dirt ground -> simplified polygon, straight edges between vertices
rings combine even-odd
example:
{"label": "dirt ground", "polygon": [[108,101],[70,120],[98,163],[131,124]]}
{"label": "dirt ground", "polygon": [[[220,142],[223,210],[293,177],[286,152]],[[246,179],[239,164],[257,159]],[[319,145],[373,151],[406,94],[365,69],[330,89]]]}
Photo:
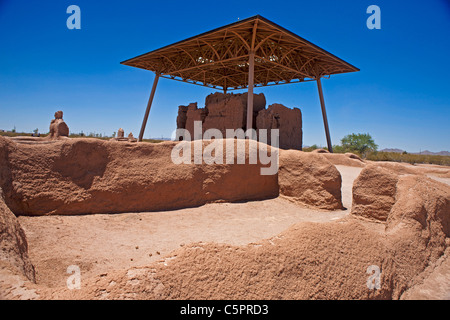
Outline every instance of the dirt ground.
{"label": "dirt ground", "polygon": [[[213,203],[198,207],[170,211],[72,216],[59,216],[19,217],[19,221],[27,236],[29,248],[29,255],[35,267],[38,284],[52,288],[65,286],[68,266],[79,265],[82,276],[87,278],[114,270],[145,266],[168,255],[172,251],[189,243],[204,242],[211,242],[235,245],[244,245],[275,236],[295,223],[306,221],[317,222],[334,221],[348,216],[351,210],[353,182],[363,168],[337,165],[342,177],[342,199],[345,210],[327,211],[316,210],[297,205],[282,197],[260,201],[252,201],[236,203]],[[409,299],[450,299],[450,259],[444,258],[437,263],[435,268],[427,269],[427,276],[423,283],[412,288],[403,297]],[[450,184],[450,179],[430,174],[431,178]],[[373,224],[375,228],[381,228],[382,224]]]}

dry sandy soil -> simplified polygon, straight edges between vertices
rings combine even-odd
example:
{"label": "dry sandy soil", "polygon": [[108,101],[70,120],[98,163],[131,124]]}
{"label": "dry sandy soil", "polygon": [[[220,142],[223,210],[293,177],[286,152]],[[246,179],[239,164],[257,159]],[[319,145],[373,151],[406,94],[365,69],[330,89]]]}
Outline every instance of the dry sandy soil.
{"label": "dry sandy soil", "polygon": [[[286,299],[450,299],[449,193],[450,168],[435,166],[415,166],[392,163],[372,164],[342,156],[310,154],[288,151],[281,154],[279,177],[280,195],[271,196],[274,182],[271,178],[260,178],[258,187],[269,196],[258,200],[249,192],[250,201],[234,198],[242,189],[227,188],[225,194],[217,195],[215,182],[250,173],[221,167],[221,176],[202,168],[203,181],[207,182],[191,193],[204,192],[195,203],[183,203],[182,208],[120,213],[85,212],[79,210],[99,210],[95,203],[80,204],[86,197],[84,191],[97,192],[111,202],[107,187],[98,191],[104,184],[101,179],[124,181],[128,188],[142,188],[131,183],[132,167],[125,176],[111,170],[109,163],[120,166],[119,162],[114,163],[116,145],[83,142],[82,148],[104,151],[110,161],[100,173],[94,172],[88,179],[66,172],[53,184],[62,183],[55,190],[72,188],[72,198],[64,198],[64,208],[76,215],[62,215],[52,208],[58,208],[65,194],[54,196],[46,203],[41,194],[23,186],[29,181],[51,181],[53,171],[20,177],[20,170],[13,174],[18,181],[8,193],[11,207],[21,211],[45,206],[50,215],[17,215],[28,244],[26,259],[32,262],[35,272],[35,284],[20,275],[7,275],[0,273],[1,297],[9,299],[134,299],[183,299],[187,298]],[[383,288],[375,293],[366,288],[366,267],[371,264],[382,265]],[[11,167],[27,168],[28,153],[35,152],[34,147],[10,148],[10,159],[17,158]],[[68,278],[67,267],[77,265],[81,271],[82,290],[67,290],[66,283]],[[150,153],[152,161],[158,158],[151,146],[145,152],[130,145],[128,153]],[[77,146],[76,142],[59,146],[70,156]],[[156,171],[149,174],[144,183],[159,183]],[[146,195],[154,200],[161,196],[148,190]],[[18,200],[19,196],[27,200],[27,205],[21,208]],[[128,204],[125,193],[121,202],[124,207]],[[214,202],[214,195],[227,201]],[[313,192],[305,187],[305,183],[315,187]],[[57,163],[47,151],[51,160],[45,160],[52,164]],[[182,179],[187,182],[191,176],[183,175]],[[175,193],[171,199],[178,201]]]}

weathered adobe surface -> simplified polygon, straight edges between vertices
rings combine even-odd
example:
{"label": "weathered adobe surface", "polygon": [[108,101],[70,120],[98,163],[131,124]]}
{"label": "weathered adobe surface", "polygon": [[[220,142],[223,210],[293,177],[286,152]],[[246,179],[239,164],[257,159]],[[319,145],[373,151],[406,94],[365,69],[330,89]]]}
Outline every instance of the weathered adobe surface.
{"label": "weathered adobe surface", "polygon": [[[302,115],[300,109],[296,108],[290,109],[281,104],[271,104],[267,109],[263,109],[258,112],[256,119],[256,128],[259,135],[261,129],[266,129],[269,133],[271,129],[279,129],[279,147],[282,149],[291,149],[302,150]],[[270,134],[268,133],[267,141],[268,145],[272,143]]]}
{"label": "weathered adobe surface", "polygon": [[[244,246],[234,246],[211,243],[190,244],[174,252],[160,261],[147,267],[113,271],[88,279],[84,279],[81,290],[55,289],[50,290],[28,283],[28,287],[36,290],[36,297],[43,299],[247,299],[399,299],[404,291],[416,283],[425,269],[442,256],[449,244],[450,222],[450,194],[448,186],[429,179],[425,176],[412,174],[407,171],[392,171],[392,166],[369,164],[363,170],[354,187],[355,198],[351,216],[340,221],[324,223],[298,223],[275,237]],[[52,160],[50,168],[57,162],[50,151],[55,147],[60,152],[81,142],[75,140],[71,143],[56,143],[29,161],[24,160],[33,153],[28,149],[0,138],[0,182],[7,187],[11,180],[20,182],[22,186],[27,181],[12,164],[22,163],[21,170],[27,170],[45,187],[43,180],[61,178],[48,176],[48,171],[39,171],[40,175],[33,173],[33,167],[41,157],[42,165]],[[330,170],[325,164],[332,166],[321,154],[310,158],[302,152],[290,151],[280,156],[280,179],[289,172],[302,171],[306,174],[319,175]],[[25,236],[8,236],[1,246],[12,247],[11,256],[1,256],[26,273],[24,254],[27,248],[20,244]],[[380,290],[370,290],[366,287],[368,276],[366,270],[369,265],[378,265],[381,271]],[[92,142],[95,147],[103,146],[108,151],[104,156],[117,166],[122,160],[115,158],[119,155],[124,158],[123,152],[115,155],[107,147],[115,148],[114,143]],[[0,207],[6,228],[13,231],[8,234],[21,234],[15,228],[17,222],[7,209]],[[154,156],[155,149],[144,148],[132,151],[135,158]],[[387,195],[395,200],[389,207],[377,206],[377,195]],[[56,184],[51,191],[59,195],[67,185]],[[312,164],[318,162],[325,168],[316,170]],[[123,150],[127,150],[132,146],[116,143]],[[82,141],[81,149],[86,153],[86,144],[91,142]],[[290,177],[295,184],[299,183],[295,175]],[[369,196],[360,198],[361,189]],[[389,182],[385,189],[379,190],[385,182]],[[309,163],[298,166],[299,161]],[[297,198],[302,199],[301,194],[294,194]],[[123,174],[133,174],[128,170]],[[94,178],[91,186],[96,183]]]}
{"label": "weathered adobe surface", "polygon": [[35,282],[35,272],[28,256],[28,246],[25,234],[16,217],[6,205],[4,199],[4,193],[2,189],[2,186],[7,184],[11,179],[11,175],[8,166],[8,159],[7,146],[8,142],[4,138],[0,140],[0,269],[4,270],[5,269],[10,273],[23,275],[31,281]]}
{"label": "weathered adobe surface", "polygon": [[[178,142],[166,142],[158,144],[136,144],[90,139],[69,139],[48,144],[41,145],[6,143],[7,157],[6,173],[9,178],[4,180],[2,187],[4,191],[6,204],[17,215],[78,214],[131,212],[166,210],[196,206],[215,201],[235,201],[265,199],[283,194],[305,204],[325,209],[342,208],[340,191],[341,183],[340,174],[330,162],[322,157],[297,151],[281,151],[280,162],[281,174],[261,175],[261,168],[270,166],[259,163],[249,164],[248,140],[245,141],[245,164],[237,164],[236,151],[234,157],[234,164],[216,164],[174,164],[171,159],[172,150]],[[227,140],[220,140],[225,151]],[[203,150],[210,143],[203,141]],[[194,142],[187,142],[194,151]],[[233,146],[237,148],[236,140],[231,140]]]}
{"label": "weathered adobe surface", "polygon": [[263,176],[259,174],[261,164],[249,165],[213,165],[214,169],[205,164],[200,165],[174,164],[171,160],[171,151],[176,143],[170,142],[158,144],[134,144],[102,141],[91,139],[72,139],[45,145],[29,145],[9,144],[8,165],[12,179],[4,187],[7,204],[16,215],[75,214],[131,212],[164,210],[196,206],[213,201],[233,201],[268,198],[278,196],[277,175]]}
{"label": "weathered adobe surface", "polygon": [[[54,289],[38,291],[42,298],[49,299],[260,299],[391,299],[393,289],[392,285],[393,269],[386,257],[388,250],[377,234],[357,222],[351,221],[344,223],[340,222],[322,223],[302,223],[294,225],[275,237],[244,246],[235,246],[212,243],[194,243],[173,252],[167,257],[146,267],[112,271],[97,277],[84,281],[81,290]],[[383,287],[379,290],[369,290],[366,285],[367,278],[366,269],[371,264],[383,265],[382,283]]]}
{"label": "weathered adobe surface", "polygon": [[[147,267],[113,271],[88,280],[80,291],[56,290],[50,291],[40,290],[41,297],[65,299],[275,299],[399,299],[405,291],[421,281],[423,272],[441,258],[450,244],[450,192],[448,186],[422,175],[394,172],[387,166],[371,164],[364,168],[354,187],[355,195],[352,215],[340,221],[325,223],[298,223],[275,237],[244,246],[234,246],[211,243],[191,244],[173,252],[162,260]],[[367,286],[368,277],[367,268],[374,265],[380,268],[380,289],[370,290]],[[379,195],[392,197],[395,201],[386,201],[391,206],[388,211],[385,206],[379,206],[377,199]],[[369,195],[364,198],[358,196],[363,191]]]}
{"label": "weathered adobe surface", "polygon": [[353,198],[352,215],[374,221],[384,223],[388,242],[391,249],[397,272],[402,281],[399,285],[398,291],[402,292],[415,283],[415,276],[443,255],[450,242],[450,189],[447,185],[429,178],[422,174],[415,174],[411,169],[404,167],[399,170],[400,164],[377,164],[373,163],[366,166],[355,181],[353,187]]}
{"label": "weathered adobe surface", "polygon": [[55,119],[52,120],[50,126],[50,131],[48,137],[47,135],[47,139],[57,139],[63,137],[68,137],[69,135],[69,129],[66,123],[64,122],[63,117],[63,112],[58,110],[55,114]]}
{"label": "weathered adobe surface", "polygon": [[[28,242],[24,231],[20,225],[18,220],[5,204],[3,197],[2,189],[0,187],[0,291],[2,288],[1,282],[10,275],[18,275],[31,282],[35,282],[35,271],[28,254]],[[0,293],[0,299],[2,299],[2,291]]]}
{"label": "weathered adobe surface", "polygon": [[358,156],[356,154],[350,153],[341,154],[337,153],[330,153],[328,150],[319,148],[312,151],[312,153],[320,154],[324,157],[328,159],[329,161],[335,165],[342,165],[356,167],[364,167],[366,163],[365,160],[363,160]]}
{"label": "weathered adobe surface", "polygon": [[[294,150],[282,150],[280,153],[279,180],[280,194],[294,201],[317,208],[326,209],[343,209],[341,198],[341,186],[342,182],[340,172],[321,155],[312,153],[301,152]],[[298,191],[303,189],[303,193]]]}
{"label": "weathered adobe surface", "polygon": [[[177,128],[189,131],[192,139],[194,139],[194,121],[202,121],[202,133],[209,129],[219,129],[225,138],[226,129],[246,129],[247,113],[247,93],[239,94],[231,94],[215,93],[207,96],[205,100],[205,108],[198,108],[197,103],[192,103],[187,106],[179,106],[177,121]],[[291,109],[279,104],[272,104],[266,109],[266,100],[264,94],[259,94],[254,94],[253,119],[253,126],[256,130],[258,135],[263,133],[259,130],[279,129],[279,147],[283,149],[291,149],[302,150],[302,115],[300,109],[296,108]],[[271,137],[269,132],[266,143],[271,144]]]}
{"label": "weathered adobe surface", "polygon": [[[34,269],[28,257],[26,236],[10,208],[18,215],[79,214],[164,210],[199,205],[212,201],[232,201],[271,198],[285,193],[294,201],[321,208],[333,209],[342,207],[340,196],[335,193],[340,192],[341,180],[338,170],[325,159],[313,155],[309,156],[300,151],[290,151],[279,158],[282,164],[281,175],[260,175],[262,164],[249,164],[249,141],[241,141],[246,145],[244,164],[229,165],[225,164],[202,165],[173,164],[170,157],[173,147],[179,143],[168,142],[159,144],[133,144],[91,139],[68,139],[46,144],[20,144],[0,136],[0,214],[1,240],[0,265],[3,279],[5,270],[13,275],[25,276],[31,282],[35,281]],[[310,194],[317,191],[323,198],[323,202],[319,197],[309,200],[302,194]],[[291,177],[288,173],[303,170],[303,175],[296,174]],[[236,140],[232,139],[231,144],[237,152]],[[254,143],[250,147],[259,150],[260,144]],[[225,149],[230,140],[221,140]],[[210,143],[200,142],[204,149]],[[270,152],[280,151],[272,148],[267,146]],[[191,145],[199,142],[181,142]],[[297,165],[305,161],[304,167]],[[335,198],[330,202],[330,194]],[[303,183],[305,178],[309,185]]]}

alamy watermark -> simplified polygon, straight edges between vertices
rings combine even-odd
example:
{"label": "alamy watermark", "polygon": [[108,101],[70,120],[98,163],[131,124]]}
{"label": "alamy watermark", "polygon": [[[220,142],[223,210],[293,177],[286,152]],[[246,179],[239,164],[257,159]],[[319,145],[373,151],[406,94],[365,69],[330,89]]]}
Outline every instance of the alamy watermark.
{"label": "alamy watermark", "polygon": [[[259,158],[259,163],[269,167],[260,167],[260,175],[273,175],[278,172],[279,142],[279,129],[259,129],[257,133],[255,129],[248,129],[245,133],[243,129],[226,129],[224,141],[222,130],[216,129],[208,129],[203,133],[201,121],[194,121],[193,138],[187,129],[177,129],[172,139],[176,141],[183,140],[172,149],[171,156],[173,164],[200,164],[204,163],[209,165],[214,164],[242,164],[246,164],[246,143],[248,146],[248,164],[257,164]],[[270,130],[270,144],[271,148],[267,145],[269,132]],[[204,141],[210,142],[206,146],[202,146]]]}
{"label": "alamy watermark", "polygon": [[366,273],[370,275],[367,279],[366,286],[367,284],[368,289],[372,290],[377,289],[377,290],[381,288],[381,274],[380,267],[376,265],[371,265],[367,268]]}
{"label": "alamy watermark", "polygon": [[368,18],[366,22],[366,24],[367,28],[371,30],[376,29],[381,29],[381,10],[379,6],[375,5],[371,5],[367,8],[366,12],[367,14],[371,14]]}
{"label": "alamy watermark", "polygon": [[75,5],[71,5],[67,8],[66,13],[68,14],[72,14],[67,18],[66,23],[67,28],[71,30],[74,29],[81,29],[81,10],[79,6]]}
{"label": "alamy watermark", "polygon": [[72,275],[67,278],[66,283],[68,289],[71,290],[76,289],[80,289],[81,287],[81,271],[79,266],[77,265],[71,265],[67,268],[66,272]]}

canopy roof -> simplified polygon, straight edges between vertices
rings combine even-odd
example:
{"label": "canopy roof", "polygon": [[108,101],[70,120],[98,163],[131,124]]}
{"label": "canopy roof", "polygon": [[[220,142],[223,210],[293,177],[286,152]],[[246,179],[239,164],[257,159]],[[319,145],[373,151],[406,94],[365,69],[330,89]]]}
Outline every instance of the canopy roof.
{"label": "canopy roof", "polygon": [[249,60],[250,52],[254,52],[254,87],[306,81],[335,74],[359,71],[359,69],[295,34],[261,16],[257,15],[172,44],[125,61],[121,64],[153,71],[163,77],[222,90],[242,89],[248,87],[249,77]]}

